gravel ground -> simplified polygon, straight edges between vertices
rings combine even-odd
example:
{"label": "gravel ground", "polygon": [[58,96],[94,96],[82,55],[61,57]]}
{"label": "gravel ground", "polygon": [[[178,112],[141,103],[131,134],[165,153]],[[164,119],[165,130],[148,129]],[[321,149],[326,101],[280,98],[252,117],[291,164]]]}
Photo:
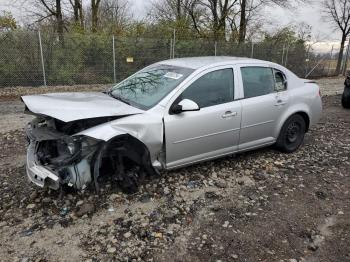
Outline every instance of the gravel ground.
{"label": "gravel ground", "polygon": [[[350,132],[350,112],[340,107],[340,95],[336,95],[342,88],[342,79],[319,80],[324,96],[324,114],[319,124],[311,129],[306,136],[304,145],[297,153],[283,154],[268,148],[204,163],[166,173],[149,179],[137,194],[131,195],[122,194],[111,181],[105,181],[100,195],[96,195],[93,190],[67,193],[63,196],[54,191],[45,191],[31,185],[25,177],[25,139],[22,127],[31,118],[22,114],[23,107],[16,98],[24,89],[8,89],[0,94],[0,110],[2,114],[0,121],[0,142],[2,146],[0,153],[0,261],[160,261],[283,261],[287,262],[306,261],[350,261]],[[56,87],[55,91],[65,90]]]}

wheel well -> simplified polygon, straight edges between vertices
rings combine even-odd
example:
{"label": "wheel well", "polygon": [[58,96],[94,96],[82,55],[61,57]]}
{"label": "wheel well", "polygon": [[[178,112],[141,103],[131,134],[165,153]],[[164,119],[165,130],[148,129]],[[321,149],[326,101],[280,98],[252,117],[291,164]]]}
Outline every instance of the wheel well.
{"label": "wheel well", "polygon": [[304,112],[298,112],[295,114],[297,114],[303,117],[304,120],[306,125],[306,132],[308,132],[310,123],[310,120],[308,114]]}
{"label": "wheel well", "polygon": [[[111,172],[118,180],[123,180],[124,175],[124,171],[128,166],[138,165],[146,174],[151,175],[157,174],[151,163],[149,151],[148,149],[142,142],[130,135],[122,135],[113,138],[105,143],[101,149],[94,165],[94,176],[95,186],[98,191],[98,186],[97,179],[100,175],[107,174]],[[128,159],[131,161],[126,162],[124,161]]]}

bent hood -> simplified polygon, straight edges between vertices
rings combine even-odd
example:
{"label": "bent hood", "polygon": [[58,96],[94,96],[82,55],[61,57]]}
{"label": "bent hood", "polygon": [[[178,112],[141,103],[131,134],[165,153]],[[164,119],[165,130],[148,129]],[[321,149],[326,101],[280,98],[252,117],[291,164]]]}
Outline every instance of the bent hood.
{"label": "bent hood", "polygon": [[67,122],[84,119],[102,117],[131,115],[143,113],[144,111],[131,106],[113,98],[106,94],[97,92],[81,92],[79,93],[54,93],[38,95],[34,95],[22,96],[22,100],[30,111],[34,113],[48,116]]}

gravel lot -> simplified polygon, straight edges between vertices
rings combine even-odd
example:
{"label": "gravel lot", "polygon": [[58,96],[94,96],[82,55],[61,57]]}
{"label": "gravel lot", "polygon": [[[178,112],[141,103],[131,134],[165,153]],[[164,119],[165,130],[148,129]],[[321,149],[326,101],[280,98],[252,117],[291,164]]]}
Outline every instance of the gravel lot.
{"label": "gravel lot", "polygon": [[[52,91],[66,91],[67,87],[28,89],[19,87],[0,90],[0,142],[2,146],[0,153],[0,261],[132,261],[289,261],[350,261],[350,112],[340,107],[340,95],[343,78],[319,79],[324,97],[324,114],[319,124],[310,130],[301,149],[294,154],[282,154],[269,148],[225,158],[166,173],[159,177],[150,178],[137,194],[131,195],[122,194],[111,181],[105,181],[100,196],[91,191],[66,193],[63,197],[54,191],[44,191],[30,184],[25,177],[25,139],[22,126],[32,117],[22,113],[23,107],[18,98],[19,94]],[[74,90],[100,90],[102,86],[92,87],[83,86]]]}

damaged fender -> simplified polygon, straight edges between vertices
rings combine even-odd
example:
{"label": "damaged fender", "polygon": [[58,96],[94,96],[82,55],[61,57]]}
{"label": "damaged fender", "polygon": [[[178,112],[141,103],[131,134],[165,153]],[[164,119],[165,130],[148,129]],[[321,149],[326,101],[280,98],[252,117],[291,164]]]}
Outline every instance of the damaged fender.
{"label": "damaged fender", "polygon": [[158,174],[157,169],[161,168],[164,162],[162,158],[163,139],[163,122],[161,117],[148,113],[140,115],[135,115],[119,119],[96,126],[83,131],[76,134],[76,136],[85,136],[104,141],[101,146],[97,151],[91,165],[93,172],[93,180],[97,191],[99,191],[98,178],[100,175],[100,168],[103,167],[103,158],[110,157],[113,161],[113,169],[115,173],[113,175],[115,179],[122,182],[122,188],[128,192],[135,192],[136,188],[132,177],[130,180],[122,159],[126,157],[133,160],[139,165],[140,169],[138,173],[140,180],[147,174]]}
{"label": "damaged fender", "polygon": [[147,145],[147,148],[150,154],[151,161],[156,165],[156,161],[160,160],[159,155],[161,152],[163,145],[163,123],[162,118],[158,115],[147,112],[143,114],[133,115],[128,117],[122,118],[109,122],[96,126],[80,132],[75,135],[82,135],[90,137],[108,142],[115,137],[128,134],[140,141],[145,145]]}

